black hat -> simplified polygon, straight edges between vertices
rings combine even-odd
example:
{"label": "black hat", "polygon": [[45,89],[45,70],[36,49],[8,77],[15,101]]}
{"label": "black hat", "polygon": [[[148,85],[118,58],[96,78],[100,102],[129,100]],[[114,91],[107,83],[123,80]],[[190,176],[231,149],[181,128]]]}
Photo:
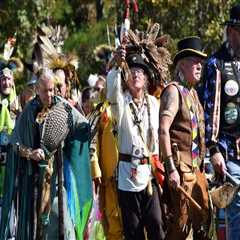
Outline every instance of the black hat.
{"label": "black hat", "polygon": [[188,37],[183,39],[178,42],[178,51],[173,60],[175,65],[176,65],[177,61],[185,57],[191,56],[195,56],[203,58],[205,58],[208,56],[202,50],[201,38],[194,36],[192,37]]}
{"label": "black hat", "polygon": [[238,5],[233,6],[230,11],[230,19],[226,21],[225,21],[224,25],[239,26],[240,26],[240,4],[236,4]]}
{"label": "black hat", "polygon": [[128,65],[130,68],[133,67],[138,67],[144,70],[144,71],[148,76],[151,80],[152,79],[155,77],[154,72],[148,63],[146,63],[141,55],[137,53],[133,53],[131,54],[126,57],[126,62],[127,60]]}

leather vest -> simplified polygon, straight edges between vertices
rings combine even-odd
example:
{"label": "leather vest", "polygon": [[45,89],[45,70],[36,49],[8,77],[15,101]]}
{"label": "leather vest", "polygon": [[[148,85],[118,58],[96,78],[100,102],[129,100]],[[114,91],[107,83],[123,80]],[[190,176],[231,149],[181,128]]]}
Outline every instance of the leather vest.
{"label": "leather vest", "polygon": [[220,123],[221,128],[221,132],[223,132],[227,134],[232,136],[239,137],[240,135],[240,71],[238,71],[237,66],[234,62],[228,61],[230,62],[224,62],[220,63],[221,73],[221,119],[220,117],[221,125]]}
{"label": "leather vest", "polygon": [[[193,166],[192,159],[192,130],[190,112],[188,108],[185,100],[179,87],[178,83],[173,82],[172,84],[176,86],[178,90],[179,94],[179,110],[171,126],[170,131],[171,144],[177,144],[178,150],[177,155],[173,149],[173,155],[175,154],[174,158],[177,166],[181,161],[185,163],[190,166]],[[204,115],[203,110],[198,98],[196,91],[192,88],[192,92],[194,96],[194,101],[192,104],[194,108],[194,111],[198,120],[199,136],[199,157],[198,164],[199,168],[202,164],[202,161],[205,155],[205,137],[204,132],[205,134]]]}

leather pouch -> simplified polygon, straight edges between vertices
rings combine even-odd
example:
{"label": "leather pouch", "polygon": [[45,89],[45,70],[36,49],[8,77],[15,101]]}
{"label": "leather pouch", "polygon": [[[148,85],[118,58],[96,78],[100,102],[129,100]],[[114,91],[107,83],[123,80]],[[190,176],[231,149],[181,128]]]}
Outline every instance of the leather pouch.
{"label": "leather pouch", "polygon": [[189,166],[185,163],[181,161],[180,164],[180,170],[182,174],[183,182],[189,182],[196,181],[196,176],[192,171],[191,167]]}

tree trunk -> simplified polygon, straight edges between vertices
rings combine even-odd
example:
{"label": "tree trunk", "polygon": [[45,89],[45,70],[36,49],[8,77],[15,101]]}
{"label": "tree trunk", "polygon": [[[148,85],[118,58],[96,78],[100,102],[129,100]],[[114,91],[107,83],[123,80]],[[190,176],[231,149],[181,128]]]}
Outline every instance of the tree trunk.
{"label": "tree trunk", "polygon": [[96,15],[97,21],[101,20],[103,16],[103,4],[104,6],[103,0],[96,0]]}

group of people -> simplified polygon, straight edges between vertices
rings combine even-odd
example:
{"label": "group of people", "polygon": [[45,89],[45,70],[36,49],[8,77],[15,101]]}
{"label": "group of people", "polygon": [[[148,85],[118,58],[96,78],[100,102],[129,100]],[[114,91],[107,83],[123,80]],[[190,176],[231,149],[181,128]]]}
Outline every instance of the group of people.
{"label": "group of people", "polygon": [[[232,7],[229,20],[225,22],[226,39],[218,51],[208,58],[203,49],[201,39],[195,36],[182,39],[178,42],[178,50],[173,59],[174,71],[171,77],[169,69],[171,57],[166,47],[166,37],[157,37],[156,30],[159,26],[155,23],[145,34],[129,30],[122,44],[113,54],[106,78],[100,77],[94,87],[86,87],[81,94],[81,101],[76,100],[74,88],[76,81],[76,74],[72,65],[46,66],[38,71],[36,84],[30,86],[30,94],[24,100],[21,108],[14,86],[14,64],[9,62],[1,65],[0,76],[1,107],[0,112],[0,178],[1,216],[0,239],[61,239],[78,240],[83,239],[136,240],[214,239],[212,217],[213,209],[208,181],[206,177],[204,160],[208,150],[215,173],[224,181],[226,174],[234,178],[236,182],[240,181],[240,122],[240,4]],[[226,209],[226,239],[236,240],[240,239],[240,194],[236,193],[231,203]],[[101,235],[91,234],[90,224],[93,200],[98,198],[99,217],[103,231]],[[100,227],[93,231],[100,231]]]}

